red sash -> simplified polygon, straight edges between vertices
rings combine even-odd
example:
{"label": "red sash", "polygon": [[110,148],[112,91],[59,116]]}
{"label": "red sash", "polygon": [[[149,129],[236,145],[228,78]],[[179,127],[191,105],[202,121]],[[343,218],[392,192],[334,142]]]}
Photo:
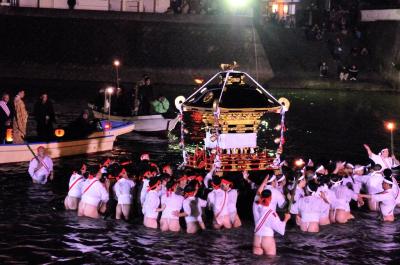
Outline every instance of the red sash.
{"label": "red sash", "polygon": [[95,180],[84,190],[82,194],[86,193],[93,184],[98,181],[97,179]]}
{"label": "red sash", "polygon": [[83,179],[83,177],[79,177],[79,178],[75,180],[73,184],[69,187],[69,192],[75,185],[75,183],[76,185],[79,180]]}
{"label": "red sash", "polygon": [[268,217],[273,211],[272,209],[268,210],[260,220],[262,221],[258,223],[255,230],[255,233],[257,233],[261,228],[267,219]]}

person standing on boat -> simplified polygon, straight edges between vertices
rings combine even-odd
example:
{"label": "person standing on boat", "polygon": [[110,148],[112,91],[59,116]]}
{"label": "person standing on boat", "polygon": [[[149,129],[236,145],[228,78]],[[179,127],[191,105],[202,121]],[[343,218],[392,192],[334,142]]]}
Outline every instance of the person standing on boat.
{"label": "person standing on boat", "polygon": [[269,189],[261,191],[261,194],[257,195],[254,201],[253,206],[253,213],[255,224],[253,247],[253,253],[256,255],[263,255],[276,256],[276,244],[274,238],[274,231],[278,232],[279,234],[284,235],[286,226],[286,224],[290,218],[290,214],[286,213],[283,222],[274,210],[270,208],[270,204],[273,195]]}
{"label": "person standing on boat", "polygon": [[151,111],[151,104],[150,104],[154,97],[153,87],[151,83],[150,77],[146,76],[145,75],[143,84],[139,85],[138,90],[138,97],[140,102],[139,111],[139,115],[149,115]]}
{"label": "person standing on boat", "polygon": [[12,126],[13,113],[13,109],[9,101],[9,95],[8,93],[4,93],[0,101],[0,144],[4,144],[5,142],[6,135],[7,129],[11,128]]}
{"label": "person standing on boat", "polygon": [[169,101],[168,100],[165,96],[161,95],[154,99],[156,100],[151,101],[151,104],[155,113],[160,114],[164,114],[168,112],[170,105]]}
{"label": "person standing on boat", "polygon": [[15,114],[13,118],[13,142],[16,144],[22,144],[26,135],[26,128],[28,117],[28,113],[25,106],[23,99],[25,95],[25,91],[23,90],[19,90],[18,94],[15,96],[14,101],[14,106]]}
{"label": "person standing on boat", "polygon": [[70,178],[69,185],[68,194],[65,199],[64,201],[64,205],[67,211],[68,210],[77,210],[82,194],[82,188],[88,176],[87,171],[87,167],[84,163],[79,170],[74,171]]}
{"label": "person standing on boat", "polygon": [[[107,204],[109,197],[109,192],[108,192],[110,184],[107,178],[104,183],[101,182],[102,176],[102,170],[96,170],[96,174],[95,176],[91,175],[89,177],[84,183],[82,189],[82,195],[81,200],[78,207],[78,216],[84,216],[96,219],[100,217],[100,214],[104,214],[106,212]],[[91,170],[93,171],[89,173],[94,173],[95,170]]]}
{"label": "person standing on boat", "polygon": [[53,164],[52,159],[48,156],[47,156],[45,152],[45,148],[43,146],[39,146],[37,149],[37,154],[30,162],[28,171],[32,179],[33,183],[40,184],[46,184],[49,177],[50,180],[54,179],[53,178]]}
{"label": "person standing on boat", "polygon": [[35,119],[37,123],[37,134],[40,140],[42,140],[49,141],[53,136],[54,131],[53,127],[53,123],[55,123],[55,116],[52,102],[48,99],[48,95],[45,93],[41,95],[39,100],[35,103],[34,109],[34,113]]}

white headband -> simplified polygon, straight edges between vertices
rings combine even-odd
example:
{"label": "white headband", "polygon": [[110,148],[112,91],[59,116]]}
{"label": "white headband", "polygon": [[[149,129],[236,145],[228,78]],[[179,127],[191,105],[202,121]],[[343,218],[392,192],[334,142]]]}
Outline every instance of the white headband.
{"label": "white headband", "polygon": [[364,170],[364,166],[356,166],[354,169],[354,171],[357,171]]}
{"label": "white headband", "polygon": [[317,192],[312,191],[309,187],[308,184],[306,188],[309,193],[311,193],[311,195],[313,195]]}
{"label": "white headband", "polygon": [[383,182],[384,182],[388,184],[393,185],[393,181],[390,181],[385,178],[384,177]]}
{"label": "white headband", "polygon": [[324,166],[322,165],[318,167],[315,172],[319,172],[320,171],[325,170]]}
{"label": "white headband", "polygon": [[281,182],[286,179],[285,175],[282,175],[277,181],[277,182]]}
{"label": "white headband", "polygon": [[276,181],[276,176],[275,175],[271,175],[273,176],[266,182],[268,183],[272,183],[275,179]]}
{"label": "white headband", "polygon": [[342,179],[341,179],[337,181],[336,182],[331,179],[330,182],[334,185],[339,185],[342,181]]}
{"label": "white headband", "polygon": [[305,177],[303,174],[299,179],[298,177],[298,181],[300,181],[304,179]]}
{"label": "white headband", "polygon": [[348,167],[352,169],[354,169],[354,165],[350,164],[352,163],[348,163],[347,162],[346,167]]}

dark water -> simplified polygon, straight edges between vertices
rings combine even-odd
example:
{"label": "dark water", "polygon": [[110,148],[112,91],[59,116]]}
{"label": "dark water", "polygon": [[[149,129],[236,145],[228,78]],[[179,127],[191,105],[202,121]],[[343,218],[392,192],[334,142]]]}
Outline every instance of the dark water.
{"label": "dark water", "polygon": [[[390,224],[381,224],[374,213],[355,211],[356,220],[346,225],[333,225],[326,227],[317,235],[310,235],[299,232],[297,228],[289,226],[284,237],[277,236],[278,257],[274,258],[256,257],[251,254],[253,230],[251,220],[246,220],[242,228],[229,231],[214,231],[209,229],[198,235],[190,236],[183,233],[173,234],[144,229],[137,219],[134,223],[116,222],[112,219],[102,220],[89,220],[64,211],[62,202],[65,195],[71,167],[84,160],[94,163],[107,156],[130,157],[148,150],[156,161],[180,161],[180,152],[171,147],[165,138],[146,136],[133,133],[121,137],[112,152],[94,155],[59,159],[55,160],[55,182],[44,186],[32,185],[26,172],[28,163],[0,166],[0,264],[181,264],[185,263],[204,264],[400,264],[400,220]],[[385,131],[382,121],[392,119],[400,122],[399,94],[328,91],[271,90],[276,97],[285,96],[292,102],[290,111],[287,115],[288,137],[286,148],[286,157],[311,157],[315,159],[341,158],[350,161],[366,162],[366,155],[362,147],[362,143],[369,143],[375,151],[389,144],[389,134]],[[78,115],[95,92],[95,89],[77,90],[58,89],[50,94],[54,100],[60,124],[65,123]],[[26,102],[31,110],[34,96],[39,90],[28,91]],[[181,93],[169,87],[168,94],[174,96]],[[400,137],[396,132],[395,141]],[[186,88],[187,95],[191,88]]]}

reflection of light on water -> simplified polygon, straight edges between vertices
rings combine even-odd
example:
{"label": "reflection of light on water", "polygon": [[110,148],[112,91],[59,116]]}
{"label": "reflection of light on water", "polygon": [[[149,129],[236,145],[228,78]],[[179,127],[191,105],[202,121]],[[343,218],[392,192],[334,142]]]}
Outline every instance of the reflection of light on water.
{"label": "reflection of light on water", "polygon": [[67,244],[70,247],[74,249],[76,249],[84,253],[91,252],[98,252],[95,248],[85,245],[79,243],[65,242],[63,243]]}

